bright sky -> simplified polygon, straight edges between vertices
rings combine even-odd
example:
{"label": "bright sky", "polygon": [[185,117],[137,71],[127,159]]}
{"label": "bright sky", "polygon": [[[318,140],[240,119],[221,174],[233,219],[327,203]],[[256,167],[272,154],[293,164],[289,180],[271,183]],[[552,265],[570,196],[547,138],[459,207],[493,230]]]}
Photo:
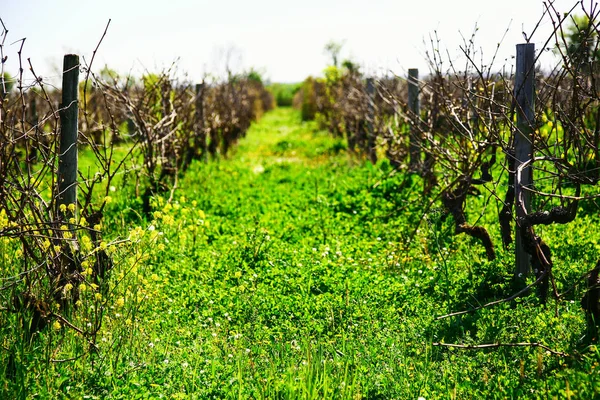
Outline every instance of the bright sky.
{"label": "bright sky", "polygon": [[[349,58],[359,63],[368,72],[381,74],[390,71],[398,75],[405,75],[408,68],[418,68],[426,73],[428,69],[424,54],[430,34],[437,30],[443,46],[454,58],[460,55],[461,33],[468,39],[477,23],[479,30],[475,40],[483,50],[483,58],[487,63],[509,25],[510,29],[501,46],[500,60],[509,59],[514,54],[515,44],[524,42],[522,32],[531,33],[544,9],[542,0],[303,0],[296,1],[274,0],[172,0],[168,1],[144,0],[0,0],[0,16],[9,31],[3,53],[9,57],[5,67],[12,75],[18,71],[17,52],[21,43],[10,44],[26,37],[23,53],[24,60],[31,58],[35,71],[47,80],[58,76],[64,53],[77,53],[89,61],[109,19],[111,24],[92,68],[97,70],[105,65],[122,73],[132,72],[140,76],[145,69],[155,73],[177,60],[178,70],[187,73],[191,80],[199,81],[205,73],[223,73],[227,51],[233,48],[230,64],[234,70],[255,67],[273,82],[299,82],[309,75],[319,75],[329,61],[323,50],[325,44],[332,40],[344,43],[341,59]],[[553,29],[547,17],[532,39],[539,50]],[[554,0],[555,7],[562,12],[570,10],[577,2],[573,0]],[[552,57],[549,52],[541,62],[549,64]],[[588,9],[592,0],[584,0]]]}

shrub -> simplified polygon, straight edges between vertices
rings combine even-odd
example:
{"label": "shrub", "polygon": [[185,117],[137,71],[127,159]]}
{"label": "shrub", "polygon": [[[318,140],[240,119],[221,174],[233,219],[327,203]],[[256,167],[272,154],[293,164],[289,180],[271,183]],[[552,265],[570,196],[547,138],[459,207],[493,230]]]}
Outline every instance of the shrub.
{"label": "shrub", "polygon": [[276,101],[276,105],[279,107],[288,107],[293,105],[293,101],[294,97],[298,92],[301,89],[302,83],[274,83],[268,87]]}

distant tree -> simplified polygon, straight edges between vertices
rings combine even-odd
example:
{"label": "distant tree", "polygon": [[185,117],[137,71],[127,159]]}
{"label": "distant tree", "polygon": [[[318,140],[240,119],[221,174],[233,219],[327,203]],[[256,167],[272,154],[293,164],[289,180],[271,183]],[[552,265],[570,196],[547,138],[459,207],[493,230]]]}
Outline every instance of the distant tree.
{"label": "distant tree", "polygon": [[259,84],[263,84],[263,80],[262,73],[258,71],[253,68],[251,68],[246,74],[246,76],[248,80]]}
{"label": "distant tree", "polygon": [[358,73],[360,68],[357,62],[347,59],[342,62],[342,67],[346,69],[349,73]]}
{"label": "distant tree", "polygon": [[15,81],[14,80],[7,72],[4,72],[0,77],[0,94],[1,94],[3,98],[11,91],[14,86]]}
{"label": "distant tree", "polygon": [[119,81],[120,77],[119,73],[105,65],[99,72],[98,75],[101,80],[105,82],[115,83]]}
{"label": "distant tree", "polygon": [[565,33],[566,47],[565,51],[567,56],[574,66],[579,67],[600,60],[599,37],[595,26],[596,22],[591,20],[588,15],[579,16],[573,15]]}
{"label": "distant tree", "polygon": [[338,42],[331,40],[326,44],[324,48],[324,52],[329,55],[332,59],[332,65],[336,67],[338,67],[338,63],[339,55],[343,46],[343,42]]}

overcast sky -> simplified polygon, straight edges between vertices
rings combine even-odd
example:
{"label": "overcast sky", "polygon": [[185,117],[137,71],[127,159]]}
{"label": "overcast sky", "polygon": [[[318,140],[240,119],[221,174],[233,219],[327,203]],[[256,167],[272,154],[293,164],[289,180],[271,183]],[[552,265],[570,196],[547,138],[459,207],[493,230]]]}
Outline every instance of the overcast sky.
{"label": "overcast sky", "polygon": [[[332,40],[344,43],[341,56],[358,62],[367,72],[381,74],[389,71],[404,76],[409,68],[416,67],[426,72],[425,48],[431,34],[436,30],[444,48],[455,58],[460,54],[461,35],[469,38],[476,24],[479,28],[475,41],[483,49],[483,60],[489,60],[506,30],[510,29],[503,42],[499,56],[501,63],[513,55],[516,44],[524,42],[523,32],[532,32],[544,10],[543,0],[369,0],[254,0],[250,1],[134,0],[0,0],[0,16],[9,31],[4,44],[4,55],[9,57],[4,67],[13,75],[17,72],[17,52],[21,43],[12,43],[24,37],[23,59],[31,58],[35,70],[47,80],[57,77],[64,53],[77,53],[89,61],[109,19],[111,23],[93,66],[96,70],[106,65],[122,73],[132,72],[138,76],[145,70],[156,72],[177,60],[178,71],[187,73],[190,80],[199,81],[205,73],[223,72],[227,52],[231,54],[229,65],[235,69],[254,67],[272,81],[281,82],[301,81],[309,75],[319,75],[329,61],[323,50],[325,44]],[[531,39],[541,49],[553,28],[547,17]],[[577,2],[573,0],[555,0],[555,7],[562,12],[570,10]],[[551,53],[547,52],[541,63],[551,64]],[[589,8],[591,0],[584,0],[585,7]]]}

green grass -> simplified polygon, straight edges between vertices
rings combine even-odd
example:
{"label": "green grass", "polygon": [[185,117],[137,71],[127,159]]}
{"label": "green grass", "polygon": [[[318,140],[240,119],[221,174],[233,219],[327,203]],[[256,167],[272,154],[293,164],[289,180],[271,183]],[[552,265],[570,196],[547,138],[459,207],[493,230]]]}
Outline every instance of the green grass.
{"label": "green grass", "polygon": [[271,83],[267,88],[273,95],[275,99],[277,106],[282,107],[287,107],[292,106],[294,96],[300,89],[302,85],[301,83]]}
{"label": "green grass", "polygon": [[[579,304],[583,289],[581,284],[566,299],[543,308],[533,296],[461,317],[436,321],[435,317],[509,295],[513,253],[498,248],[498,260],[488,263],[481,245],[464,236],[454,236],[451,218],[442,222],[439,213],[431,212],[412,241],[408,243],[426,202],[421,196],[419,179],[392,173],[386,161],[374,166],[349,157],[342,142],[317,129],[313,123],[301,123],[298,112],[288,109],[276,109],[253,126],[228,160],[195,164],[179,183],[171,203],[157,198],[152,221],[135,217],[135,203],[127,190],[117,192],[109,221],[114,232],[129,230],[140,223],[146,234],[135,247],[114,250],[120,261],[113,272],[113,291],[105,298],[105,324],[98,334],[99,351],[90,353],[77,335],[66,329],[44,332],[27,345],[8,336],[9,330],[0,328],[0,338],[6,347],[17,342],[17,379],[0,376],[2,398],[74,398],[307,399],[572,398],[590,399],[600,397],[600,378],[597,371],[600,356],[595,347],[581,347],[578,342],[585,330],[585,318]],[[600,247],[596,233],[587,235],[599,223],[597,213],[588,213],[567,226],[549,226],[540,231],[553,250],[557,280],[565,289],[595,264]],[[539,342],[577,357],[563,358],[532,347],[467,350],[433,347],[434,342],[469,344]],[[490,206],[482,219],[500,244],[495,221],[495,207]],[[485,197],[473,198],[474,209],[481,210]],[[47,357],[64,360],[79,356],[75,361],[46,363]],[[4,366],[9,356],[0,355]]]}

